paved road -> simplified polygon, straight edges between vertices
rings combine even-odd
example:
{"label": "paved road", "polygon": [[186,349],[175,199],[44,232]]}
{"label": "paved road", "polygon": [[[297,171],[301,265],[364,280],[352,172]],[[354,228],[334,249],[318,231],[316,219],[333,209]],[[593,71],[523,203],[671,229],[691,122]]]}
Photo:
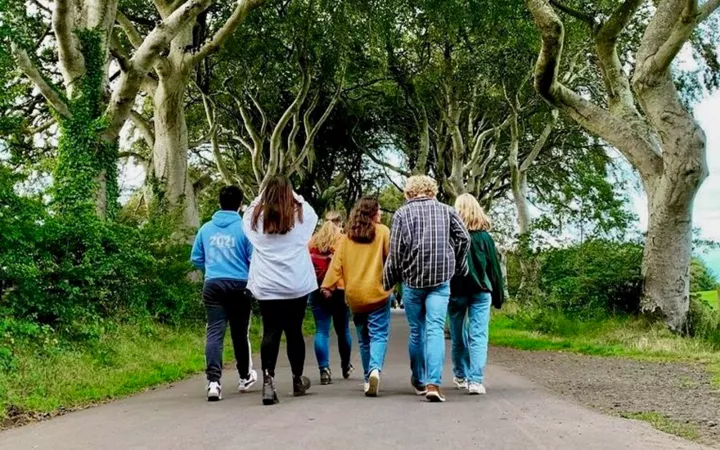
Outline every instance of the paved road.
{"label": "paved road", "polygon": [[[315,384],[307,397],[293,399],[286,362],[278,371],[281,404],[270,407],[261,406],[259,387],[244,395],[233,392],[235,373],[228,373],[224,401],[208,404],[204,398],[204,380],[200,377],[102,406],[74,413],[46,422],[0,432],[0,450],[47,449],[153,449],[263,449],[364,449],[523,449],[701,449],[705,448],[656,431],[646,424],[603,415],[562,399],[499,366],[490,365],[487,383],[489,394],[484,397],[470,397],[450,388],[451,376],[449,363],[445,372],[447,403],[430,404],[412,394],[409,382],[409,371],[406,347],[407,327],[402,313],[394,312],[390,347],[381,386],[381,397],[373,399],[362,396],[361,378],[357,373],[349,380],[337,380],[332,386],[319,386],[319,377],[315,370],[307,370]],[[308,367],[314,368],[314,357],[308,345]],[[361,365],[354,354],[356,368]]]}

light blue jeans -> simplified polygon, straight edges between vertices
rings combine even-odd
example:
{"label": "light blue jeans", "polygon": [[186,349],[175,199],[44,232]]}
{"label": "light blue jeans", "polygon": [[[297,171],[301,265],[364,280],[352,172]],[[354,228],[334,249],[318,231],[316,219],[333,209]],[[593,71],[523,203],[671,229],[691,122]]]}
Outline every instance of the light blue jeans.
{"label": "light blue jeans", "polygon": [[360,354],[363,366],[364,376],[365,381],[368,381],[370,372],[374,370],[382,371],[387,350],[387,346],[389,338],[391,301],[388,299],[385,305],[376,310],[369,313],[357,313],[353,315],[353,320],[355,324],[358,336]]}
{"label": "light blue jeans", "polygon": [[434,287],[415,289],[406,285],[402,285],[403,300],[410,330],[409,343],[409,350],[413,383],[424,385],[432,384],[440,386],[442,379],[442,375],[445,356],[445,346],[444,329],[448,306],[450,290],[449,281]]}
{"label": "light blue jeans", "polygon": [[329,349],[331,323],[337,335],[338,347],[341,359],[341,366],[344,370],[350,364],[352,343],[349,325],[350,312],[345,302],[344,290],[335,290],[331,298],[327,299],[318,291],[312,294],[312,310],[316,326],[316,332],[314,340],[314,348],[318,364],[320,370],[330,367],[330,354]]}
{"label": "light blue jeans", "polygon": [[483,383],[484,377],[484,370],[487,360],[491,298],[491,293],[483,292],[471,296],[451,297],[448,309],[450,320],[450,331],[452,342],[452,355],[454,377],[466,379],[472,383]]}

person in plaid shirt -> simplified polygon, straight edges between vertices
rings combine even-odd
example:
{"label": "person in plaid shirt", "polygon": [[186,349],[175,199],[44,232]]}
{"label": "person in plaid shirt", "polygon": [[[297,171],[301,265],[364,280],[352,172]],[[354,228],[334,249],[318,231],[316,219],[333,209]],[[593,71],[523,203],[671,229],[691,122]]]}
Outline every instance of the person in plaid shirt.
{"label": "person in plaid shirt", "polygon": [[401,283],[406,314],[410,329],[409,346],[412,375],[411,382],[417,395],[425,395],[429,401],[438,402],[446,401],[440,389],[445,355],[444,328],[450,293],[450,279],[456,274],[466,275],[468,271],[467,259],[470,237],[460,217],[454,209],[436,200],[438,189],[436,182],[428,176],[413,176],[408,179],[405,189],[406,204],[395,213],[392,222],[390,252],[384,271],[384,288],[390,291],[397,283]]}

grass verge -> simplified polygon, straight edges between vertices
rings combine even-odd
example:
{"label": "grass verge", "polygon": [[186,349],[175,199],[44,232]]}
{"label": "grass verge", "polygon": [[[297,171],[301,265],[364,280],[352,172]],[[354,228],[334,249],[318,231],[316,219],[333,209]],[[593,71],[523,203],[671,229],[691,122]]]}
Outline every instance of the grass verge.
{"label": "grass verge", "polygon": [[620,413],[620,416],[627,419],[641,420],[650,423],[655,429],[690,440],[697,441],[700,435],[696,427],[691,424],[676,422],[660,414],[653,412],[643,412],[641,413]]}
{"label": "grass verge", "polygon": [[590,355],[613,357],[621,357],[652,361],[674,361],[705,365],[714,376],[714,383],[720,386],[720,354],[714,346],[704,340],[682,337],[671,333],[661,324],[650,322],[641,318],[623,317],[612,317],[583,321],[561,315],[543,314],[539,316],[526,316],[514,311],[511,304],[507,311],[494,314],[490,327],[490,340],[493,345],[529,350],[567,351]]}
{"label": "grass verge", "polygon": [[[0,373],[0,428],[54,416],[61,413],[132,394],[153,386],[177,381],[204,370],[205,361],[204,356],[205,327],[200,324],[176,327],[144,322],[138,323],[117,325],[94,340],[77,344],[62,343],[51,346],[24,346],[17,358],[17,365],[13,370]],[[258,318],[254,317],[251,329],[251,342],[254,350],[258,350],[261,338],[261,329]],[[225,362],[232,361],[233,357],[230,339],[228,335],[225,340]]]}

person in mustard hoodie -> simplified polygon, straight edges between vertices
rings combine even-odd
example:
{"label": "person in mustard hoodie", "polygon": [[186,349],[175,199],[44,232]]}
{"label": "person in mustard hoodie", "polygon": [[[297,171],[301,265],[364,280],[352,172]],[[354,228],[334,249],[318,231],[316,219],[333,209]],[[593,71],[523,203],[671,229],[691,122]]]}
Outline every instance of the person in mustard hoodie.
{"label": "person in mustard hoodie", "polygon": [[367,397],[376,397],[379,391],[380,377],[385,358],[389,336],[390,316],[390,292],[383,289],[383,271],[384,263],[389,253],[390,241],[390,230],[380,223],[381,213],[378,201],[372,198],[362,198],[356,204],[350,214],[346,234],[339,244],[322,285],[322,293],[327,298],[331,297],[339,282],[344,281],[346,302],[353,314],[353,318],[357,331],[365,379],[364,390]]}

